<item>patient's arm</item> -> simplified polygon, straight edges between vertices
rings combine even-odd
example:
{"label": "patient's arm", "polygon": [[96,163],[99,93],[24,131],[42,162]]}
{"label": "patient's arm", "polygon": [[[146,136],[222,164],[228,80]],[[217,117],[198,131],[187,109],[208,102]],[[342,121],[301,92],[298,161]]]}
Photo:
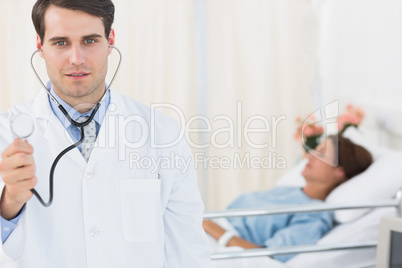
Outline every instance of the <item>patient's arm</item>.
{"label": "patient's arm", "polygon": [[[204,220],[203,223],[203,227],[205,231],[217,240],[227,231],[217,224],[209,220]],[[241,247],[247,249],[255,248],[259,248],[261,247],[241,238],[235,236],[228,242],[227,246],[236,246]]]}

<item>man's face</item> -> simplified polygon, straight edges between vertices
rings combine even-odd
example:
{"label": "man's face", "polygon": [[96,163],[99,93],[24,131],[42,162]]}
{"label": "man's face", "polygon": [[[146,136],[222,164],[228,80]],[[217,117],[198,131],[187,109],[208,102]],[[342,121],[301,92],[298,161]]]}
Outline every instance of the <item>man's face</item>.
{"label": "man's face", "polygon": [[108,56],[112,50],[107,46],[114,43],[114,32],[112,30],[108,40],[105,36],[105,30],[104,25],[101,19],[81,11],[77,11],[60,8],[51,5],[45,13],[45,32],[42,46],[39,36],[37,39],[37,47],[43,49],[41,56],[45,59],[48,75],[53,84],[56,94],[69,104],[74,107],[80,104],[96,103],[102,97],[105,87],[105,77],[107,72]]}

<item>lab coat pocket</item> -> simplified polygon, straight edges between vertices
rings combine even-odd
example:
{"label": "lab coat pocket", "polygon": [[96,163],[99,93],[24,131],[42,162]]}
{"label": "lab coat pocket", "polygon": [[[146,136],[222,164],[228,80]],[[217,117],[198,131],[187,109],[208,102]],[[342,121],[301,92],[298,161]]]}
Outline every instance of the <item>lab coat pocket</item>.
{"label": "lab coat pocket", "polygon": [[160,203],[160,185],[161,183],[159,179],[124,179],[120,181],[120,187],[121,209],[124,237],[126,241],[133,242],[151,242],[157,240],[158,216]]}

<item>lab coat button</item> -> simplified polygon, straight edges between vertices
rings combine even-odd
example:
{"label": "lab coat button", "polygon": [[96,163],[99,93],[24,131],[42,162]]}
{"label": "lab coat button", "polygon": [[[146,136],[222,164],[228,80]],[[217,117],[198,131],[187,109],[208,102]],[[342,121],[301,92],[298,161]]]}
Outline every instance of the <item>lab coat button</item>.
{"label": "lab coat button", "polygon": [[100,234],[100,230],[96,228],[92,228],[89,233],[90,235],[91,236],[95,238],[99,236]]}
{"label": "lab coat button", "polygon": [[92,179],[93,177],[93,173],[90,172],[86,173],[86,177],[85,175],[86,179]]}

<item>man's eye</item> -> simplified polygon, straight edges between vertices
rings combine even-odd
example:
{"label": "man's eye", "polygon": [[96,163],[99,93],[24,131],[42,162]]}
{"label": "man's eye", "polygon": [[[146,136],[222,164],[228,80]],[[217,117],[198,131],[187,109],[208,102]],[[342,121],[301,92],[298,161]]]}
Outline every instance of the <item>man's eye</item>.
{"label": "man's eye", "polygon": [[92,39],[89,39],[85,40],[85,43],[88,44],[92,44],[96,42],[96,40]]}
{"label": "man's eye", "polygon": [[63,46],[67,43],[64,41],[59,41],[55,43],[57,46]]}

